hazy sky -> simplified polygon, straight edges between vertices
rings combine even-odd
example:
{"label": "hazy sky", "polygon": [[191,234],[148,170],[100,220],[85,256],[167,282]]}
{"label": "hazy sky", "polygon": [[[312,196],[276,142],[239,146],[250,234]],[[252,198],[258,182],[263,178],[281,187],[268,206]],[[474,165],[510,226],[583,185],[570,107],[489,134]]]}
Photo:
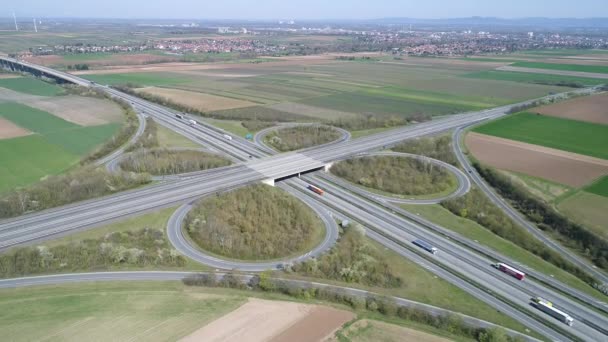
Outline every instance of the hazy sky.
{"label": "hazy sky", "polygon": [[469,0],[211,0],[46,0],[5,0],[1,10],[7,11],[0,16],[10,16],[14,10],[18,16],[57,17],[141,18],[182,18],[211,19],[266,19],[283,18],[306,19],[357,19],[391,17],[432,18],[447,18],[476,16],[517,17],[608,17],[608,0]]}

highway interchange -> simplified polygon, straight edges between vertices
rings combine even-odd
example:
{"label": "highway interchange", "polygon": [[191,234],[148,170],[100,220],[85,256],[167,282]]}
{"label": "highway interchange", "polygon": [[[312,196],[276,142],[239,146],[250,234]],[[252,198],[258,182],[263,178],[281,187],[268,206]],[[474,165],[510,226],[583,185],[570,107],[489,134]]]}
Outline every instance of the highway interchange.
{"label": "highway interchange", "polygon": [[[605,316],[570,298],[574,297],[605,312],[606,307],[589,296],[529,269],[532,279],[521,282],[492,268],[490,264],[498,260],[508,262],[508,258],[486,249],[487,254],[479,254],[485,248],[460,236],[455,240],[445,233],[446,229],[437,226],[433,228],[390,204],[386,198],[353,191],[329,176],[310,174],[280,182],[279,186],[309,204],[329,226],[327,213],[348,217],[364,225],[370,237],[399,253],[539,332],[555,340],[605,340],[608,321]],[[445,119],[399,128],[380,134],[345,142],[330,144],[298,152],[269,156],[270,151],[237,137],[230,140],[224,139],[222,131],[206,125],[190,126],[176,119],[172,111],[111,89],[97,86],[105,91],[131,102],[139,111],[151,116],[159,123],[216,151],[225,153],[239,163],[225,168],[196,173],[178,181],[172,181],[153,186],[0,222],[0,249],[31,242],[96,226],[118,219],[168,206],[190,202],[207,195],[270,179],[277,179],[321,168],[334,161],[385,148],[406,139],[447,131],[504,115],[511,105],[474,113],[456,115]],[[537,311],[529,305],[529,298],[537,295],[548,297],[575,318],[575,326],[570,328]],[[195,259],[201,256],[184,251],[192,247],[184,241],[179,241],[180,216],[187,211],[187,205],[180,208],[168,228],[170,239],[186,255]],[[434,256],[413,247],[409,242],[416,238],[422,238],[433,243],[441,252]],[[325,241],[313,251],[317,255],[330,246],[337,236],[329,229]],[[253,271],[258,270],[260,265],[246,265],[222,264],[223,260],[217,260],[216,268],[240,268]],[[326,190],[326,195],[319,197],[305,189],[310,182]],[[471,166],[463,161],[459,159],[466,170]],[[474,181],[479,184],[475,173],[470,173]],[[594,269],[603,281],[606,277]],[[277,263],[263,266],[277,267]],[[461,180],[461,186],[470,182]],[[550,288],[558,289],[570,297]],[[592,267],[580,261],[588,269]]]}

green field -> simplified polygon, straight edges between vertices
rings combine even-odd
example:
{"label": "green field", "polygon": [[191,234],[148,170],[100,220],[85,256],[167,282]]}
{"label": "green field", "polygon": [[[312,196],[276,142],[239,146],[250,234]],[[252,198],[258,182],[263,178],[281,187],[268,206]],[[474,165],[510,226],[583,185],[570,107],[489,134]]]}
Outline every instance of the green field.
{"label": "green field", "polygon": [[599,299],[604,297],[597,291],[579,279],[572,275],[545,261],[539,257],[523,249],[517,245],[494,234],[492,232],[473,221],[454,215],[448,210],[439,205],[404,205],[399,205],[411,213],[417,214],[426,219],[434,223],[454,231],[471,240],[478,241],[483,245],[492,249],[547,275],[550,274],[560,281],[582,291]]}
{"label": "green field", "polygon": [[16,103],[0,103],[0,116],[34,133],[32,135],[10,139],[0,140],[0,159],[2,163],[0,167],[0,193],[17,186],[22,186],[33,183],[48,175],[57,174],[74,165],[84,155],[111,137],[120,126],[118,123],[86,127],[79,126],[61,119],[46,112]]}
{"label": "green field", "polygon": [[576,82],[585,85],[597,85],[606,83],[606,80],[580,77],[556,75],[515,72],[505,71],[487,70],[463,75],[463,77],[468,78],[482,79],[504,81],[528,83],[546,83],[571,82]]}
{"label": "green field", "polygon": [[605,223],[608,221],[608,214],[606,210],[608,207],[608,197],[585,191],[579,191],[561,200],[557,206],[560,211],[572,220],[583,225],[601,237],[608,239],[608,228]]}
{"label": "green field", "polygon": [[529,113],[519,113],[485,124],[472,130],[476,132],[548,147],[595,157],[608,159],[608,125],[596,124]]}
{"label": "green field", "polygon": [[175,341],[189,334],[215,319],[237,308],[247,300],[244,293],[230,292],[226,294],[214,294],[200,288],[188,288],[177,282],[109,282],[12,289],[3,289],[0,293],[0,329],[3,333],[2,339],[8,341],[116,341],[120,340],[157,341]]}
{"label": "green field", "polygon": [[60,86],[54,85],[32,77],[21,77],[19,78],[0,79],[0,87],[10,89],[15,91],[33,95],[46,96],[55,96],[60,94],[64,91]]}
{"label": "green field", "polygon": [[585,191],[596,194],[601,196],[608,197],[608,176],[604,176],[604,177],[594,183],[586,188],[585,187]]}
{"label": "green field", "polygon": [[608,66],[587,65],[571,64],[558,64],[554,63],[532,62],[523,62],[516,62],[510,65],[516,67],[534,68],[552,70],[569,71],[581,72],[594,73],[608,73]]}
{"label": "green field", "polygon": [[90,75],[82,75],[81,77],[100,84],[117,85],[130,83],[145,86],[166,86],[177,85],[189,82],[189,80],[176,74],[168,73],[126,73],[124,74],[112,74]]}

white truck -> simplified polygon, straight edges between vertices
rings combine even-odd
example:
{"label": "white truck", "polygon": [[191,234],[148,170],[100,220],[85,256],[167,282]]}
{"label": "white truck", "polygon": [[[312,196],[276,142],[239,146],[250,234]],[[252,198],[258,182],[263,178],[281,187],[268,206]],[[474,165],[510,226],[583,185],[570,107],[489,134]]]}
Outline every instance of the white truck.
{"label": "white truck", "polygon": [[569,326],[573,326],[573,318],[568,314],[554,307],[552,303],[540,297],[536,297],[534,298],[530,298],[536,308],[544,312],[566,324]]}

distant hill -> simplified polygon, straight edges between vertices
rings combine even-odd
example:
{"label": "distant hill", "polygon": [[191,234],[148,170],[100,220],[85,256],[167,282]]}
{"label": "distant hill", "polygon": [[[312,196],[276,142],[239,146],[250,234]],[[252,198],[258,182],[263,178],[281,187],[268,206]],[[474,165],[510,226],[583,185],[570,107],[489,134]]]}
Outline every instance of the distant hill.
{"label": "distant hill", "polygon": [[397,17],[395,18],[383,18],[372,20],[373,23],[384,25],[407,25],[411,24],[441,26],[461,26],[484,27],[524,27],[555,28],[608,28],[608,18],[554,18],[536,17],[511,19],[492,17],[478,17],[458,18],[436,19],[427,19],[405,18]]}

